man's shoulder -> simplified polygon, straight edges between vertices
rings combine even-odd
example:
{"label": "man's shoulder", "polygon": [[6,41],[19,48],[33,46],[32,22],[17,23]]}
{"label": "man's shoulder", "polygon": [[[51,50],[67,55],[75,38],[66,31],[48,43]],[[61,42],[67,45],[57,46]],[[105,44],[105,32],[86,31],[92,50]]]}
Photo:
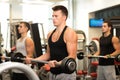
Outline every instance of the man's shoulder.
{"label": "man's shoulder", "polygon": [[120,40],[117,36],[113,36],[112,38],[112,42],[120,42]]}
{"label": "man's shoulder", "polygon": [[30,37],[26,37],[26,39],[24,40],[28,41],[32,41],[34,40]]}
{"label": "man's shoulder", "polygon": [[73,28],[69,27],[67,27],[66,31],[71,32],[75,32],[75,30]]}
{"label": "man's shoulder", "polygon": [[112,39],[118,40],[120,39],[116,36],[113,36]]}
{"label": "man's shoulder", "polygon": [[69,38],[77,37],[77,34],[74,29],[73,29],[69,27],[68,27],[66,31],[65,32],[65,37],[71,37]]}

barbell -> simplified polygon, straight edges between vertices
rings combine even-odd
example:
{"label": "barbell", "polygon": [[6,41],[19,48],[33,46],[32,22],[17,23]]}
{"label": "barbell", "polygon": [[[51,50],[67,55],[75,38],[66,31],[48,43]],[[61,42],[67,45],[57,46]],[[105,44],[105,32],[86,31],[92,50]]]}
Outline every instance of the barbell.
{"label": "barbell", "polygon": [[[83,52],[79,52],[78,54],[77,52],[77,58],[80,60],[84,58],[84,57],[93,58],[105,58],[105,56],[96,56],[92,55],[90,56],[86,55],[85,56]],[[114,57],[113,56],[107,57],[113,59],[114,59],[118,62],[120,62],[120,54],[118,54],[118,55]]]}
{"label": "barbell", "polygon": [[[71,74],[69,73],[73,73],[76,69],[76,63],[75,59],[66,57],[67,58],[65,58],[60,62],[62,63],[58,63],[57,61],[56,66],[57,67],[61,67],[65,72],[66,73]],[[23,54],[19,52],[15,53],[12,53],[10,57],[5,57],[3,56],[5,59],[10,60],[15,62],[19,62],[23,63],[25,60],[25,56],[23,56]],[[41,63],[46,64],[50,63],[48,61],[44,61],[40,60],[31,59],[31,62]],[[2,60],[2,56],[1,55],[0,57]]]}

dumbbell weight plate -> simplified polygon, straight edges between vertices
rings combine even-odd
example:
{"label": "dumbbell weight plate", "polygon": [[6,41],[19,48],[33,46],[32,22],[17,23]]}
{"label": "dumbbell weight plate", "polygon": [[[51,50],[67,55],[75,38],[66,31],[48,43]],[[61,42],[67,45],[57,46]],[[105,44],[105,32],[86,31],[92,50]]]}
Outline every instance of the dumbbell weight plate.
{"label": "dumbbell weight plate", "polygon": [[116,61],[119,62],[120,62],[120,54],[118,54],[115,58]]}
{"label": "dumbbell weight plate", "polygon": [[84,53],[83,52],[79,52],[78,54],[77,52],[77,58],[80,60],[84,58],[83,54],[84,56]]}
{"label": "dumbbell weight plate", "polygon": [[63,59],[61,65],[61,66],[65,73],[69,74],[74,72],[76,69],[76,61],[72,58],[67,58],[67,57]]}
{"label": "dumbbell weight plate", "polygon": [[92,46],[88,47],[88,49],[92,55],[99,50],[99,41],[97,40],[93,40],[88,44]]}
{"label": "dumbbell weight plate", "polygon": [[[1,57],[0,56],[0,58],[0,63],[2,63],[2,61]],[[0,55],[1,56],[3,55],[0,53]]]}
{"label": "dumbbell weight plate", "polygon": [[70,72],[71,73],[75,71],[76,69],[76,63],[74,59],[70,58],[67,62],[66,65],[68,69]]}
{"label": "dumbbell weight plate", "polygon": [[22,58],[23,59],[24,58],[23,54],[22,54],[19,52],[15,53],[12,53],[11,56],[11,61],[18,62],[24,63],[23,62]]}

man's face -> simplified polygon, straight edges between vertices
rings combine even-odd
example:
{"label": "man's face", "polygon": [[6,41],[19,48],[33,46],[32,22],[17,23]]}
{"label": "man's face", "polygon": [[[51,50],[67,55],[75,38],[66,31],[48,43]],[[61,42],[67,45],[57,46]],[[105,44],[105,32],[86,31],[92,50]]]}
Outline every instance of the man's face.
{"label": "man's face", "polygon": [[64,22],[66,21],[66,16],[62,14],[64,13],[61,12],[61,10],[56,10],[58,11],[54,11],[52,17],[54,26],[59,26]]}
{"label": "man's face", "polygon": [[20,23],[22,24],[19,24],[18,31],[20,34],[25,33],[23,32],[27,32],[27,28],[24,23]]}
{"label": "man's face", "polygon": [[102,28],[102,32],[104,33],[109,32],[111,28],[107,26],[109,25],[107,23],[103,23]]}

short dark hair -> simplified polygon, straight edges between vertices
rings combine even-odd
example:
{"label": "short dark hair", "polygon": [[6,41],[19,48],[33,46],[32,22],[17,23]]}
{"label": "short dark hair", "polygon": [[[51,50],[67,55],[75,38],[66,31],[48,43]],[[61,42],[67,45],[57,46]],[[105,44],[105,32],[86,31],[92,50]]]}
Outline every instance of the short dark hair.
{"label": "short dark hair", "polygon": [[113,28],[112,24],[110,20],[105,20],[104,23],[107,23],[108,27],[112,28],[111,29],[110,31],[113,35]]}
{"label": "short dark hair", "polygon": [[109,25],[107,26],[112,28],[113,27],[111,22],[107,20],[103,22],[108,24]]}
{"label": "short dark hair", "polygon": [[61,10],[62,12],[66,17],[66,20],[68,16],[68,12],[67,8],[62,5],[58,5],[56,6],[55,6],[51,9],[54,11],[56,11]]}
{"label": "short dark hair", "polygon": [[22,24],[23,23],[28,29],[29,31],[30,29],[30,24],[27,22],[23,21],[19,23]]}

